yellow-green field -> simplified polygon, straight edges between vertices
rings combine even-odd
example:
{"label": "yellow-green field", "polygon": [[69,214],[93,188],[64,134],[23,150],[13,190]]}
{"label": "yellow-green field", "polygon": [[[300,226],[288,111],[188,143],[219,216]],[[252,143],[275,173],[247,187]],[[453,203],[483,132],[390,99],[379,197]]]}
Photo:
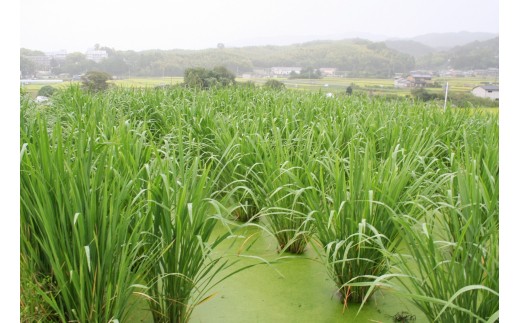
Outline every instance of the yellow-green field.
{"label": "yellow-green field", "polygon": [[[349,86],[353,86],[354,90],[360,90],[370,92],[375,95],[382,94],[405,95],[410,94],[410,89],[406,88],[402,89],[394,88],[394,79],[351,78],[326,77],[321,79],[296,79],[276,78],[286,84],[287,88],[295,89],[318,90],[333,92],[344,91]],[[431,83],[438,82],[442,84],[449,83],[449,91],[458,93],[469,92],[475,87],[483,83],[496,83],[498,79],[489,77],[485,78],[470,77],[464,78],[433,78]],[[237,78],[238,82],[252,81],[258,84],[264,84],[269,78]],[[444,88],[427,88],[428,91],[435,92],[442,92]]]}
{"label": "yellow-green field", "polygon": [[153,78],[133,78],[118,80],[114,80],[109,82],[118,86],[127,87],[151,87],[163,85],[172,85],[184,82],[183,81],[183,77],[157,77]]}
{"label": "yellow-green field", "polygon": [[[163,85],[171,85],[181,83],[184,79],[181,77],[157,77],[153,78],[134,78],[114,80],[108,82],[117,86],[126,87],[133,87],[140,88],[153,87]],[[62,89],[67,87],[72,84],[77,84],[80,82],[74,81],[68,81],[66,82],[49,84],[45,83],[21,84],[21,87],[33,97],[36,97],[37,93],[43,86],[48,85],[58,89]]]}
{"label": "yellow-green field", "polygon": [[[302,90],[321,91],[336,93],[343,93],[348,86],[353,86],[354,91],[362,91],[374,95],[392,95],[405,96],[410,94],[410,88],[401,89],[395,88],[393,79],[351,78],[325,77],[321,79],[298,79],[276,78],[285,84],[288,89]],[[475,87],[484,83],[497,83],[497,79],[492,77],[462,77],[458,78],[433,78],[432,83],[437,81],[442,84],[449,83],[449,89],[450,93],[468,93]],[[114,85],[124,87],[138,87],[142,88],[178,84],[183,82],[183,77],[140,77],[109,81]],[[30,94],[35,98],[39,89],[46,84],[21,85]],[[238,77],[235,81],[240,82],[251,81],[258,85],[262,85],[270,78],[244,78]],[[75,82],[63,82],[50,85],[57,88],[63,88]],[[428,91],[435,93],[442,93],[444,88],[427,88]]]}

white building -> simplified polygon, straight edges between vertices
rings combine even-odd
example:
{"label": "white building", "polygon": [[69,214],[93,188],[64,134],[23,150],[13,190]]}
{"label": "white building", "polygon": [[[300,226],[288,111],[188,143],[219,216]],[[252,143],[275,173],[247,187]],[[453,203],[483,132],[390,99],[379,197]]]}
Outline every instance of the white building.
{"label": "white building", "polygon": [[325,67],[327,68],[319,68],[319,70],[322,76],[335,76],[337,71],[337,68],[331,68]]}
{"label": "white building", "polygon": [[412,87],[412,83],[408,80],[404,78],[400,77],[395,77],[394,80],[394,88],[405,88]]}
{"label": "white building", "polygon": [[85,54],[86,58],[86,59],[96,61],[94,62],[98,63],[109,56],[105,50],[87,50]]}
{"label": "white building", "polygon": [[276,76],[288,75],[293,71],[298,74],[299,74],[302,69],[301,67],[272,67],[271,69],[271,73]]}
{"label": "white building", "polygon": [[499,87],[495,85],[481,85],[483,86],[478,86],[472,89],[471,93],[476,96],[479,97],[484,98],[488,98],[494,100],[498,100],[499,98]]}
{"label": "white building", "polygon": [[55,51],[47,52],[44,54],[52,59],[59,60],[65,60],[67,56],[68,55],[66,50],[58,50],[60,51]]}

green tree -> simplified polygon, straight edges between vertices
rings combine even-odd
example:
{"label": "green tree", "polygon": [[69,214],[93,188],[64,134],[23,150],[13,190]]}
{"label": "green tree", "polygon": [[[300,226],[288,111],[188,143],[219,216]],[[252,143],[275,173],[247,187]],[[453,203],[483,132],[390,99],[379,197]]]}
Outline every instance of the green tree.
{"label": "green tree", "polygon": [[127,74],[129,70],[129,66],[128,65],[125,61],[123,56],[121,55],[114,55],[107,58],[98,63],[99,67],[100,70],[110,74],[113,75],[119,75],[119,76]]}
{"label": "green tree", "polygon": [[96,92],[107,90],[109,85],[107,81],[113,78],[111,75],[105,72],[94,71],[90,71],[82,76],[82,80],[83,88],[89,91]]}
{"label": "green tree", "polygon": [[22,77],[31,77],[36,71],[36,67],[34,63],[26,57],[24,56],[20,56],[20,71],[22,75]]}
{"label": "green tree", "polygon": [[49,85],[46,85],[41,88],[40,89],[37,94],[38,96],[42,96],[51,97],[56,91],[57,90],[53,87]]}
{"label": "green tree", "polygon": [[203,68],[198,67],[196,68],[189,68],[185,70],[184,77],[184,83],[187,87],[194,88],[204,88],[204,79],[206,78],[207,70]]}
{"label": "green tree", "polygon": [[422,88],[418,88],[416,89],[412,89],[411,92],[412,97],[416,98],[416,99],[424,101],[428,101],[438,99],[443,99],[443,98],[442,94],[432,93]]}
{"label": "green tree", "polygon": [[57,75],[61,74],[62,72],[61,61],[58,60],[54,58],[53,57],[50,61],[50,69],[52,74]]}
{"label": "green tree", "polygon": [[184,77],[184,82],[185,86],[192,88],[198,88],[207,89],[211,87],[215,87],[226,86],[235,84],[235,75],[224,67],[220,66],[210,70],[201,67],[193,68],[189,68],[185,70]]}
{"label": "green tree", "polygon": [[45,54],[44,52],[36,50],[32,50],[24,48],[20,48],[20,56],[44,56]]}
{"label": "green tree", "polygon": [[301,76],[299,74],[294,71],[291,71],[288,77],[290,79],[297,79]]}
{"label": "green tree", "polygon": [[219,83],[219,84],[224,86],[231,85],[235,83],[235,75],[230,71],[223,66],[218,66],[213,69],[213,72]]}
{"label": "green tree", "polygon": [[68,54],[64,61],[61,65],[61,73],[68,73],[72,75],[81,74],[89,70],[93,70],[96,66],[96,63],[93,61],[87,60],[85,55],[76,51],[75,53]]}

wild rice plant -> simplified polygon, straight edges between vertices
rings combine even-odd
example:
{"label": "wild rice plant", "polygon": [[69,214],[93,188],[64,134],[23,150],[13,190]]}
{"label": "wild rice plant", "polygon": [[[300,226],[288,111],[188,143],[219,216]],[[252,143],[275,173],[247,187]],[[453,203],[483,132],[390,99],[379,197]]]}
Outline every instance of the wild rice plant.
{"label": "wild rice plant", "polygon": [[[233,212],[240,221],[262,220],[256,226],[265,226],[278,240],[279,249],[301,254],[314,234],[344,301],[366,302],[376,285],[394,274],[413,276],[412,282],[403,282],[432,319],[445,320],[456,312],[473,313],[467,320],[495,318],[498,270],[498,228],[498,153],[497,118],[449,109],[446,113],[418,103],[390,101],[361,96],[324,100],[322,93],[276,92],[245,88],[198,91],[183,89],[114,89],[102,94],[88,95],[75,86],[56,94],[48,106],[37,106],[21,98],[21,235],[24,272],[34,272],[25,278],[52,310],[48,317],[56,320],[103,321],[126,319],[131,293],[146,297],[156,322],[187,322],[194,307],[206,299],[208,288],[221,281],[221,271],[232,263],[214,254],[214,247],[232,232],[213,238],[214,228]],[[434,264],[435,271],[444,275],[452,269],[458,279],[479,274],[481,278],[442,295],[433,293],[435,289],[446,291],[440,280],[453,284],[447,277],[435,282],[427,266]],[[402,241],[419,246],[409,251],[416,261],[405,255],[388,259]],[[490,302],[470,303],[485,298]]]}
{"label": "wild rice plant", "polygon": [[255,169],[254,176],[251,186],[256,194],[258,200],[262,201],[264,207],[261,212],[266,224],[267,228],[277,240],[279,251],[286,251],[296,254],[300,254],[304,252],[308,242],[308,237],[312,229],[312,222],[308,215],[308,210],[302,198],[302,193],[307,188],[303,168],[299,164],[305,155],[312,159],[312,132],[307,137],[305,132],[299,133],[295,130],[289,134],[275,128],[271,130],[273,136],[254,148],[258,152],[256,156],[262,156],[261,161]]}
{"label": "wild rice plant", "polygon": [[[99,111],[94,102],[84,102],[93,105],[91,115],[70,126],[67,136],[63,136],[61,123],[56,123],[49,134],[47,122],[40,118],[28,125],[29,132],[21,131],[22,143],[20,174],[21,190],[21,252],[27,260],[26,264],[36,280],[45,280],[49,283],[45,285],[36,284],[37,292],[52,312],[52,317],[60,321],[98,322],[124,321],[128,312],[127,306],[133,291],[132,286],[139,281],[139,274],[130,270],[139,257],[141,246],[140,238],[142,223],[133,218],[137,208],[133,195],[134,175],[126,171],[126,164],[118,159],[121,146],[113,142],[105,142],[99,132],[97,115]],[[133,136],[129,133],[127,140]]]}
{"label": "wild rice plant", "polygon": [[198,156],[185,156],[181,137],[177,137],[176,149],[165,149],[156,152],[157,157],[146,166],[146,172],[141,179],[146,183],[146,205],[143,210],[149,229],[146,240],[148,260],[151,264],[144,280],[143,294],[147,300],[155,322],[187,322],[194,308],[211,297],[206,294],[216,283],[245,268],[240,268],[222,278],[215,279],[219,273],[235,263],[213,253],[214,248],[231,235],[230,230],[216,237],[212,237],[216,225],[224,219],[222,215],[224,207],[219,203],[211,198],[216,179],[210,174],[211,166],[204,166]]}
{"label": "wild rice plant", "polygon": [[[140,108],[134,101],[125,99],[128,92],[124,90],[91,96],[71,87],[67,93],[56,98],[54,107],[39,113],[23,113],[21,126],[21,249],[24,272],[32,272],[23,283],[32,290],[21,290],[24,295],[35,290],[50,312],[45,317],[61,321],[98,322],[125,321],[129,313],[132,295],[147,295],[156,321],[187,321],[193,308],[212,285],[229,276],[214,278],[231,263],[213,255],[211,249],[231,233],[209,240],[223,207],[211,198],[218,173],[209,175],[212,166],[203,164],[217,159],[211,155],[204,163],[199,157],[203,146],[191,139],[190,134],[173,112],[164,116],[175,120],[176,130],[172,135],[169,129],[151,128],[145,112],[141,121],[136,114],[124,115],[106,97],[117,98],[131,110]],[[22,111],[29,112],[32,107],[27,105]],[[131,98],[140,97],[134,92],[130,92]],[[153,100],[145,95],[140,101]]]}
{"label": "wild rice plant", "polygon": [[405,154],[398,144],[387,159],[377,162],[374,147],[368,142],[364,147],[353,142],[349,150],[348,158],[331,155],[327,156],[320,161],[319,173],[308,172],[308,176],[315,182],[314,189],[309,191],[305,196],[310,207],[313,211],[312,216],[315,222],[316,236],[325,252],[325,261],[331,275],[339,289],[344,303],[351,301],[358,303],[364,302],[369,298],[370,282],[390,269],[386,252],[394,250],[400,241],[397,227],[394,222],[395,214],[406,207],[406,202],[416,194],[428,175],[416,175],[413,171],[419,160],[416,156]]}
{"label": "wild rice plant", "polygon": [[255,196],[249,185],[251,181],[251,171],[256,162],[252,152],[244,151],[247,147],[247,140],[238,128],[238,122],[231,122],[228,116],[225,120],[219,119],[216,126],[213,130],[214,142],[214,168],[218,178],[216,191],[223,195],[218,198],[224,198],[225,196],[230,199],[229,205],[232,209],[232,215],[233,219],[241,222],[256,221],[259,219],[259,214],[260,208]]}
{"label": "wild rice plant", "polygon": [[460,168],[456,173],[444,197],[438,201],[429,201],[428,212],[423,221],[402,218],[398,220],[403,230],[403,236],[408,248],[408,253],[395,255],[397,269],[406,276],[399,276],[406,290],[405,294],[423,311],[430,320],[444,322],[494,322],[498,320],[499,298],[499,289],[498,218],[498,175],[485,164],[475,159],[464,163],[466,168]]}

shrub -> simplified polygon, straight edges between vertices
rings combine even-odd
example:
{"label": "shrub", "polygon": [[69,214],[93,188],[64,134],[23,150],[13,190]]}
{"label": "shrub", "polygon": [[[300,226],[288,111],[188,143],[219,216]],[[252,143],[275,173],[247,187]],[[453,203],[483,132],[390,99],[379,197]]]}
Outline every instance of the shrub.
{"label": "shrub", "polygon": [[269,89],[280,90],[285,89],[285,85],[284,83],[277,80],[271,79],[272,80],[268,80],[264,85],[264,87]]}
{"label": "shrub", "polygon": [[41,88],[40,89],[37,94],[38,96],[42,96],[51,97],[56,91],[57,90],[53,87],[49,85],[46,85]]}
{"label": "shrub", "polygon": [[192,88],[196,88],[207,89],[211,87],[220,87],[235,84],[235,75],[224,67],[220,66],[214,68],[210,70],[203,68],[198,67],[196,68],[189,68],[185,70],[184,77],[184,83],[186,87]]}
{"label": "shrub", "polygon": [[468,93],[458,93],[452,95],[448,94],[448,99],[452,105],[459,107],[469,108],[478,107],[499,107],[499,100],[493,100],[486,98],[480,98]]}
{"label": "shrub", "polygon": [[94,71],[90,71],[81,77],[83,86],[83,88],[89,91],[95,92],[99,92],[108,89],[109,83],[108,85],[107,81],[112,79],[112,77],[109,73]]}
{"label": "shrub", "polygon": [[431,93],[426,90],[422,88],[417,88],[419,89],[415,89],[411,90],[412,97],[416,98],[416,99],[424,101],[428,101],[438,99],[444,99],[444,96],[441,94]]}

